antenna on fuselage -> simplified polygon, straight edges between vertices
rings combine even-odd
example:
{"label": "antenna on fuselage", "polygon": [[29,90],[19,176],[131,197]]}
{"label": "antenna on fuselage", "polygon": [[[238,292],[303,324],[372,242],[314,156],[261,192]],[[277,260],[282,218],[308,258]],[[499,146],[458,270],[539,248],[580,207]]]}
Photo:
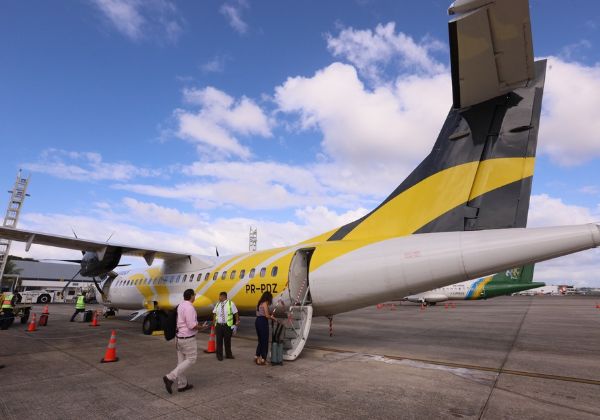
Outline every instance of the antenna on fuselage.
{"label": "antenna on fuselage", "polygon": [[250,226],[249,235],[249,251],[254,253],[257,249],[257,228],[252,226]]}

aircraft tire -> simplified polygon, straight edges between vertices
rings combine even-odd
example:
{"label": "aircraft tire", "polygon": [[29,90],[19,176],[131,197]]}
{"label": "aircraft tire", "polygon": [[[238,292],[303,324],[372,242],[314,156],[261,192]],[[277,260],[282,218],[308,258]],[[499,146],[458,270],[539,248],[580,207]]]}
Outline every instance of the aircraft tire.
{"label": "aircraft tire", "polygon": [[46,304],[50,302],[50,297],[48,294],[44,294],[38,297],[40,298],[37,299],[37,303],[42,304]]}
{"label": "aircraft tire", "polygon": [[155,331],[157,330],[159,320],[156,311],[153,311],[148,313],[145,317],[142,325],[143,333],[146,335],[150,335]]}

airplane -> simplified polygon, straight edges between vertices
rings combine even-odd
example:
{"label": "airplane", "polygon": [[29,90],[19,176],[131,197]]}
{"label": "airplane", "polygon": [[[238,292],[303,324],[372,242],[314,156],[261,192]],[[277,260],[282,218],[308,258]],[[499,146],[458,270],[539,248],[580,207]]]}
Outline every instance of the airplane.
{"label": "airplane", "polygon": [[[274,296],[274,309],[285,327],[284,360],[295,360],[301,353],[308,336],[313,316],[331,316],[402,296],[409,296],[429,290],[600,246],[600,225],[592,224],[526,229],[545,77],[546,60],[534,61],[528,0],[458,0],[450,6],[449,37],[452,86],[452,105],[431,152],[403,182],[378,206],[360,219],[291,246],[225,256],[201,256],[70,237],[0,226],[0,237],[26,243],[25,250],[36,244],[84,251],[82,271],[107,276],[98,287],[98,299],[109,310],[134,309],[144,316],[143,329],[145,334],[160,328],[168,310],[180,303],[184,289],[193,288],[197,296],[194,305],[199,316],[209,316],[221,291],[226,291],[242,314],[253,315],[261,292],[270,291]],[[123,255],[142,256],[148,267],[115,270]],[[163,259],[163,264],[153,265],[154,259]]]}
{"label": "airplane", "polygon": [[527,266],[516,268],[478,279],[446,286],[425,292],[405,297],[404,300],[415,303],[420,303],[424,305],[432,305],[450,300],[472,300],[487,299],[545,286],[545,282],[532,282],[533,277],[534,265],[527,265]]}

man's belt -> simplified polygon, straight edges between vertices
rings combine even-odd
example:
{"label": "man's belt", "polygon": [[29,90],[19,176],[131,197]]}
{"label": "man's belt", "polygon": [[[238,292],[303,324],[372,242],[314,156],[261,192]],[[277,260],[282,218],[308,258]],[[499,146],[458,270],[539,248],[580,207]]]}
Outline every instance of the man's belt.
{"label": "man's belt", "polygon": [[181,340],[185,339],[188,339],[193,338],[197,335],[193,335],[191,336],[185,337],[181,337],[177,336],[178,339],[183,339]]}

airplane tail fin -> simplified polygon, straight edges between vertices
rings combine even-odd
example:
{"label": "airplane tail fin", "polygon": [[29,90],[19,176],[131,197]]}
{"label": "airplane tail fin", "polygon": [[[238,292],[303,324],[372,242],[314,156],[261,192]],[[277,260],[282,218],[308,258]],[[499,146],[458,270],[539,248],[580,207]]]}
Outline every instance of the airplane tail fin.
{"label": "airplane tail fin", "polygon": [[325,240],[362,240],[422,233],[522,227],[526,226],[537,142],[546,64],[545,60],[533,62],[528,4],[527,0],[500,1],[488,0],[463,0],[454,4],[449,11],[453,16],[449,24],[452,81],[454,102],[431,152],[411,174],[375,209],[365,216],[324,235]]}
{"label": "airplane tail fin", "polygon": [[516,268],[495,274],[492,281],[495,283],[516,284],[527,284],[532,283],[533,277],[534,267],[533,263],[525,266]]}

